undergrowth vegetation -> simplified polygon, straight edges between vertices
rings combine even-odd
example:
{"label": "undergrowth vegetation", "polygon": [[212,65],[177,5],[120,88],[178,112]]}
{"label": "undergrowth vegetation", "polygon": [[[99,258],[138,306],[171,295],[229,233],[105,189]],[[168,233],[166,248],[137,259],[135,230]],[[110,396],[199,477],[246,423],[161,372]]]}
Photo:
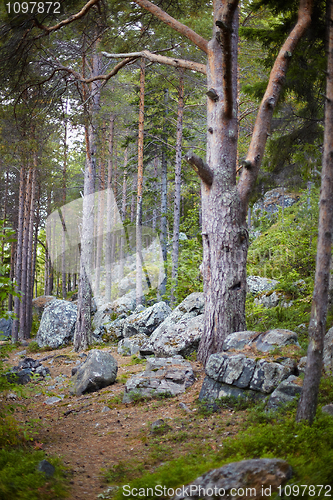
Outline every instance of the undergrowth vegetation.
{"label": "undergrowth vegetation", "polygon": [[[266,412],[264,401],[249,408],[237,407],[234,401],[227,398],[219,405],[222,410],[233,408],[226,419],[225,414],[202,418],[202,413],[176,422],[176,427],[162,434],[143,434],[140,438],[149,446],[150,454],[144,463],[136,459],[132,462],[115,464],[105,475],[109,484],[121,486],[115,495],[115,499],[136,498],[140,489],[146,491],[145,498],[157,498],[156,490],[157,486],[174,489],[189,483],[210,469],[220,467],[227,463],[254,458],[278,458],[287,460],[293,470],[293,478],[287,483],[293,486],[293,498],[310,498],[314,496],[309,489],[303,490],[300,485],[326,485],[319,496],[317,487],[316,498],[322,498],[333,495],[333,418],[322,412],[319,405],[316,419],[311,427],[305,423],[295,423],[296,401],[274,413]],[[320,405],[333,401],[333,382],[331,377],[322,379],[320,390]],[[232,429],[235,424],[238,428],[234,435],[228,436],[227,429]]]}
{"label": "undergrowth vegetation", "polygon": [[[5,401],[8,393],[29,397],[28,390],[24,387],[8,383],[6,377],[3,376],[4,369],[0,361],[0,389],[1,393],[0,410],[0,500],[49,500],[63,498],[67,496],[66,480],[63,467],[59,459],[55,457],[46,457],[45,452],[34,448],[34,440],[38,431],[37,422],[28,420],[23,424],[18,424],[15,418],[14,406]],[[45,473],[38,469],[41,461],[45,459],[54,466],[55,471],[52,477],[47,477]],[[0,359],[4,358],[16,345],[5,345],[0,347]]]}

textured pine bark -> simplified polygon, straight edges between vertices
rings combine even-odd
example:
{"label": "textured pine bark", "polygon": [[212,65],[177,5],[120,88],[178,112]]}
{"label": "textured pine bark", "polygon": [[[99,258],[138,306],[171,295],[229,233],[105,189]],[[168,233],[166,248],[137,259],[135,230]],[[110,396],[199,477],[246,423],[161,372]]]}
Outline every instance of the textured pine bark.
{"label": "textured pine bark", "polygon": [[[232,104],[232,113],[230,114],[230,104],[226,104],[224,74],[221,69],[225,63],[218,27],[214,28],[213,37],[208,46],[207,88],[214,91],[207,101],[207,163],[213,173],[212,184],[202,183],[203,267],[205,302],[205,328],[198,352],[198,358],[205,364],[210,354],[221,351],[225,336],[232,332],[245,330],[246,266],[248,243],[248,234],[245,223],[241,216],[241,205],[236,186],[236,168],[238,129],[237,116],[237,62],[238,18],[236,14],[233,18],[230,40],[230,48],[231,52],[228,56],[232,62],[230,82],[232,86],[228,91]],[[214,19],[218,21],[223,2],[219,0],[214,3]]]}
{"label": "textured pine bark", "polygon": [[274,109],[277,103],[284,81],[290,58],[298,42],[308,28],[311,21],[312,0],[300,0],[298,18],[297,22],[283,46],[272,69],[268,86],[257,117],[250,147],[240,181],[236,187],[237,141],[238,137],[237,124],[237,102],[236,98],[237,78],[237,10],[238,0],[215,0],[213,5],[214,13],[214,30],[212,40],[208,43],[183,24],[172,18],[148,0],[133,0],[139,5],[189,39],[208,55],[207,74],[208,95],[207,108],[207,164],[193,154],[190,158],[190,162],[202,180],[202,217],[204,285],[205,299],[205,329],[199,348],[198,357],[205,363],[211,353],[221,350],[226,335],[245,328],[246,264],[248,245],[248,233],[246,225],[247,206],[259,171]]}
{"label": "textured pine bark", "polygon": [[325,114],[324,143],[323,163],[321,175],[321,183],[319,225],[317,248],[315,283],[312,301],[311,317],[309,327],[309,334],[310,342],[308,347],[306,371],[300,400],[298,405],[296,419],[297,421],[306,420],[312,424],[316,413],[317,403],[323,360],[324,337],[325,333],[327,312],[331,254],[333,223],[333,0],[330,0],[327,5],[329,12],[328,18],[329,26],[329,42],[327,76]]}
{"label": "textured pine bark", "polygon": [[[86,163],[84,175],[84,191],[82,217],[81,246],[80,273],[78,295],[78,312],[74,335],[74,347],[75,351],[85,350],[91,342],[92,335],[91,318],[91,301],[92,293],[90,280],[92,271],[94,245],[93,247],[94,225],[94,206],[89,195],[93,195],[95,191],[97,140],[96,134],[97,128],[96,119],[100,104],[100,83],[96,82],[91,85],[90,94],[92,97],[92,103],[89,115],[89,123],[86,127]],[[101,69],[101,55],[95,52],[93,55],[92,68],[92,76],[100,74]]]}
{"label": "textured pine bark", "polygon": [[176,154],[175,165],[175,182],[174,205],[173,236],[172,265],[172,274],[171,276],[173,285],[171,291],[170,304],[173,305],[176,299],[175,294],[175,289],[177,285],[178,271],[179,241],[180,215],[181,185],[181,172],[182,150],[183,120],[184,96],[184,72],[181,68],[179,72],[178,107],[177,120]]}

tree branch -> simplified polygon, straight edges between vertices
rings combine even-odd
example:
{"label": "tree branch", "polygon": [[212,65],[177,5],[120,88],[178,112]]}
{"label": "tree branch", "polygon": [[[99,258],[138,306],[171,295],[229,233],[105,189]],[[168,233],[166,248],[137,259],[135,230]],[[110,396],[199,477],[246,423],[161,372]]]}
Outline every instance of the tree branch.
{"label": "tree branch", "polygon": [[151,61],[173,66],[200,72],[201,73],[206,74],[206,65],[198,63],[191,61],[164,56],[157,54],[152,53],[148,50],[144,50],[140,52],[113,54],[105,52],[101,52],[105,57],[112,58],[136,58],[143,57]]}
{"label": "tree branch", "polygon": [[232,77],[232,67],[233,63],[232,59],[231,36],[232,38],[232,24],[235,13],[238,6],[239,0],[229,0],[223,4],[223,6],[218,13],[218,17],[214,23],[222,30],[218,33],[220,42],[223,49],[223,72],[224,76],[223,81],[224,107],[224,113],[227,118],[232,118],[234,104],[233,106]]}
{"label": "tree branch", "polygon": [[248,202],[256,181],[263,156],[273,114],[273,112],[279,98],[291,57],[298,43],[311,23],[311,16],[313,4],[313,0],[300,0],[297,23],[283,45],[276,59],[270,74],[269,82],[264,96],[259,108],[258,114],[255,123],[251,141],[245,163],[245,167],[242,172],[240,180],[237,188],[243,205],[244,217],[246,216]]}
{"label": "tree branch", "polygon": [[49,27],[46,26],[41,24],[35,19],[34,20],[35,25],[39,28],[43,30],[48,34],[59,29],[63,26],[71,23],[85,16],[85,14],[89,11],[92,6],[97,4],[100,0],[89,0],[81,10],[76,14],[70,16],[66,19],[53,26]]}
{"label": "tree branch", "polygon": [[57,71],[61,70],[73,75],[75,79],[83,83],[89,84],[94,81],[100,80],[107,81],[112,77],[116,75],[120,69],[129,63],[138,58],[136,57],[127,57],[116,65],[111,72],[105,75],[100,75],[88,78],[84,78],[81,74],[72,69],[62,65],[57,61]]}
{"label": "tree branch", "polygon": [[203,182],[204,182],[209,186],[211,186],[213,181],[214,174],[210,167],[197,155],[195,154],[191,151],[189,151],[185,156],[185,160],[189,163],[194,170],[199,176]]}
{"label": "tree branch", "polygon": [[134,2],[143,8],[147,10],[156,17],[169,26],[192,41],[193,43],[206,53],[207,53],[208,49],[208,42],[202,37],[188,27],[176,20],[154,4],[147,0],[134,0]]}

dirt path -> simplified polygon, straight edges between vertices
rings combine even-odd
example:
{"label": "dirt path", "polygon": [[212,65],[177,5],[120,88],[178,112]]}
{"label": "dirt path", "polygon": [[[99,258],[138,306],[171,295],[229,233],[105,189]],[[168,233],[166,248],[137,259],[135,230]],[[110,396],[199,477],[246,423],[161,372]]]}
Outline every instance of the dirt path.
{"label": "dirt path", "polygon": [[[72,346],[60,350],[26,355],[35,359],[41,359],[47,356],[53,357],[41,363],[51,370],[51,379],[34,384],[33,394],[29,399],[16,398],[15,418],[23,422],[33,419],[41,424],[35,439],[35,447],[43,449],[47,454],[60,456],[68,468],[72,488],[70,500],[94,500],[107,486],[103,476],[103,471],[120,462],[126,462],[136,458],[142,463],[149,452],[149,446],[145,437],[150,431],[150,423],[162,418],[171,418],[170,422],[178,417],[186,419],[186,411],[179,405],[181,401],[195,412],[193,403],[198,397],[204,374],[200,364],[192,362],[198,380],[184,395],[162,401],[137,404],[121,404],[125,380],[133,374],[144,370],[144,364],[129,365],[131,358],[119,356],[115,348],[111,348],[112,354],[118,361],[118,376],[115,384],[97,392],[77,397],[69,395],[71,370],[81,360],[78,355],[72,351]],[[21,347],[9,355],[8,365],[16,365],[20,359],[17,353],[25,349]],[[46,402],[50,396],[63,396],[62,401],[51,405]]]}

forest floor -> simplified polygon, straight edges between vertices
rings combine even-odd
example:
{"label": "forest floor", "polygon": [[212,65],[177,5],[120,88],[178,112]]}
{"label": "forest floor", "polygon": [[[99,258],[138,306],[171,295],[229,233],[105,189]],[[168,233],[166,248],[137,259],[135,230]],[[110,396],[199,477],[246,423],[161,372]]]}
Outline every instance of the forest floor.
{"label": "forest floor", "polygon": [[[154,470],[167,459],[189,453],[195,444],[217,450],[225,437],[236,433],[242,420],[242,411],[234,415],[232,410],[224,409],[218,414],[203,415],[197,402],[204,375],[204,371],[200,363],[191,361],[196,377],[196,382],[186,392],[178,397],[127,404],[122,403],[125,381],[134,374],[144,370],[145,365],[132,358],[118,355],[116,346],[106,347],[118,361],[118,376],[115,384],[95,392],[78,397],[70,395],[71,370],[83,359],[69,347],[47,352],[19,354],[25,347],[18,348],[7,356],[6,366],[14,366],[25,356],[40,359],[51,356],[41,363],[50,369],[51,376],[42,381],[32,381],[26,387],[24,396],[18,396],[10,400],[16,420],[25,423],[30,421],[35,429],[34,448],[44,450],[48,455],[59,456],[67,468],[68,478],[70,485],[70,500],[94,500],[98,498],[110,498],[107,493],[108,485],[105,476],[106,471],[111,471],[108,477],[109,485],[114,477],[116,484],[122,483],[122,475],[126,478]],[[166,436],[155,436],[150,424],[162,418],[171,428]],[[62,401],[52,404],[46,402],[52,396],[62,397]]]}

